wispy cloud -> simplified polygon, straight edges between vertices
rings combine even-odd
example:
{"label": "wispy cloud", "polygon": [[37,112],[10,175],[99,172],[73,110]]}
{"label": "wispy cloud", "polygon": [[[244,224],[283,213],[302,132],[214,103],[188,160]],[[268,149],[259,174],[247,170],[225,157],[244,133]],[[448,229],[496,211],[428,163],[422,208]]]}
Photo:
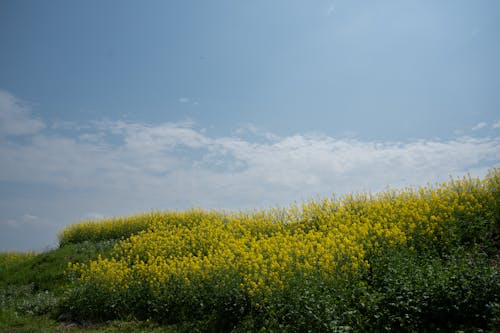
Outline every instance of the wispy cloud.
{"label": "wispy cloud", "polygon": [[481,122],[479,123],[471,129],[474,131],[475,131],[486,128],[489,125],[485,122]]}
{"label": "wispy cloud", "polygon": [[36,133],[46,126],[41,120],[34,118],[31,114],[30,108],[28,104],[19,100],[14,96],[7,92],[0,90],[0,136],[9,135],[23,135]]}
{"label": "wispy cloud", "polygon": [[30,209],[30,215],[52,223],[54,230],[68,222],[91,216],[119,215],[152,209],[185,208],[194,206],[228,208],[266,207],[275,204],[285,204],[319,195],[340,194],[353,191],[382,190],[388,185],[396,187],[446,180],[450,174],[483,174],[487,168],[500,164],[500,137],[460,137],[450,140],[416,140],[401,142],[376,142],[314,134],[298,134],[283,137],[261,130],[256,125],[246,125],[228,137],[212,136],[192,122],[151,124],[117,121],[100,121],[72,125],[71,135],[49,127],[42,130],[42,122],[31,117],[25,110],[17,125],[25,130],[4,131],[4,135],[30,134],[30,140],[0,140],[0,181],[46,187],[56,194],[29,200],[19,197],[4,197],[0,202],[0,229],[16,223],[23,225],[32,220],[25,212]]}
{"label": "wispy cloud", "polygon": [[15,219],[10,219],[6,221],[6,224],[12,227],[30,227],[41,223],[40,218],[37,216],[36,216],[29,213],[22,215]]}
{"label": "wispy cloud", "polygon": [[500,128],[500,121],[497,121],[493,123],[492,126],[493,129],[497,129]]}
{"label": "wispy cloud", "polygon": [[[217,200],[222,201],[229,198],[234,206],[271,203],[286,189],[286,196],[279,201],[293,200],[305,196],[362,189],[380,189],[389,184],[396,186],[443,178],[451,172],[466,172],[486,165],[494,165],[500,161],[500,138],[481,138],[463,137],[448,141],[424,140],[405,142],[373,142],[350,139],[337,139],[329,136],[303,135],[299,134],[285,137],[267,134],[257,142],[236,136],[228,137],[211,137],[189,124],[167,123],[153,125],[120,122],[101,123],[99,130],[105,134],[81,133],[79,139],[64,136],[38,134],[28,143],[0,144],[1,180],[25,182],[40,182],[66,188],[126,191],[133,187],[135,193],[159,193],[167,200],[174,197],[186,204],[193,201],[212,205],[214,196],[220,187],[226,189]],[[253,202],[247,192],[240,192],[241,187],[262,193],[261,202]],[[118,144],[106,140],[111,135],[120,139]]]}
{"label": "wispy cloud", "polygon": [[199,104],[199,102],[191,99],[187,97],[180,97],[178,100],[178,102],[182,104],[186,104],[194,106],[198,106]]}
{"label": "wispy cloud", "polygon": [[244,137],[249,135],[253,136],[257,138],[263,138],[269,140],[276,140],[280,138],[276,135],[268,131],[266,131],[251,123],[248,123],[242,126],[241,126],[234,131],[233,134],[238,137]]}

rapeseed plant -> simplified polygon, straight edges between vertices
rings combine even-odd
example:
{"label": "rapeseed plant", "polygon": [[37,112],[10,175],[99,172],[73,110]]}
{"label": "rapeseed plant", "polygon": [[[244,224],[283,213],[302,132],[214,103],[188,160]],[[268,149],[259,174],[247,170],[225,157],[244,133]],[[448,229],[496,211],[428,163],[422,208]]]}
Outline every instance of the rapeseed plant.
{"label": "rapeseed plant", "polygon": [[[468,221],[479,216],[490,222],[500,192],[499,169],[493,169],[484,180],[469,177],[419,189],[390,190],[379,194],[348,195],[342,198],[327,198],[286,207],[250,212],[234,212],[193,210],[182,212],[155,212],[123,219],[113,219],[100,222],[84,222],[67,228],[60,233],[61,245],[77,240],[76,234],[82,233],[87,237],[124,237],[116,244],[112,256],[98,259],[87,264],[70,265],[70,269],[78,275],[76,282],[81,292],[99,293],[110,299],[118,299],[126,303],[138,303],[139,299],[149,305],[149,316],[163,316],[154,312],[171,311],[175,303],[179,307],[180,297],[191,300],[188,306],[200,308],[224,295],[228,297],[241,297],[250,303],[250,308],[258,309],[272,302],[273,295],[283,293],[291,281],[299,276],[304,279],[315,278],[329,284],[341,279],[354,279],[370,271],[370,260],[390,248],[401,247],[414,251],[425,246],[445,247],[448,242],[455,242],[466,234],[472,243],[477,235],[471,234]],[[135,311],[131,304],[126,311]]]}

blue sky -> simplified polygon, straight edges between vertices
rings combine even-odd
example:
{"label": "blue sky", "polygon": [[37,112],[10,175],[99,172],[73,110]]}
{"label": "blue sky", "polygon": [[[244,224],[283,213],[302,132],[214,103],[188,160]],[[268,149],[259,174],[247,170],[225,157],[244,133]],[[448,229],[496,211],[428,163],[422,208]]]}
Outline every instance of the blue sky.
{"label": "blue sky", "polygon": [[241,209],[269,207],[321,196],[412,185],[416,186],[448,179],[449,175],[484,175],[487,169],[500,165],[500,2],[494,1],[299,1],[1,1],[0,11],[0,250],[41,249],[55,244],[55,235],[64,225],[84,219],[128,214],[156,209],[184,209],[192,207]]}

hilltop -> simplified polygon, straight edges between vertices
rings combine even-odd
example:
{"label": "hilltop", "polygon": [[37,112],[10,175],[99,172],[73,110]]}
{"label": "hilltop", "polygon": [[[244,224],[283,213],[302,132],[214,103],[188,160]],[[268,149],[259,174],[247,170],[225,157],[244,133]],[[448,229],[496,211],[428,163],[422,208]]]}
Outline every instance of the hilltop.
{"label": "hilltop", "polygon": [[87,221],[68,226],[59,233],[59,247],[43,253],[0,253],[0,332],[46,332],[199,331],[228,332],[267,331],[304,332],[427,331],[494,331],[500,324],[500,169],[493,169],[482,179],[463,177],[439,185],[312,200],[280,208],[240,212],[195,209],[186,211],[150,212],[133,216]]}

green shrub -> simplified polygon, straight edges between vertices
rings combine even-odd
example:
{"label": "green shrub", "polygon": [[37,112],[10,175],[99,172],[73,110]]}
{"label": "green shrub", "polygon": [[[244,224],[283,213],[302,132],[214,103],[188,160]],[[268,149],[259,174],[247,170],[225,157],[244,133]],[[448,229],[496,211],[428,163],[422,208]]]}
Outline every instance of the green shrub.
{"label": "green shrub", "polygon": [[374,295],[378,295],[378,303],[372,310],[367,313],[367,320],[373,323],[372,329],[392,331],[455,331],[465,329],[493,329],[494,323],[499,321],[497,308],[500,301],[500,272],[495,268],[491,266],[484,254],[465,252],[459,249],[444,258],[430,257],[420,257],[414,252],[398,249],[372,261],[372,275],[370,279]]}

